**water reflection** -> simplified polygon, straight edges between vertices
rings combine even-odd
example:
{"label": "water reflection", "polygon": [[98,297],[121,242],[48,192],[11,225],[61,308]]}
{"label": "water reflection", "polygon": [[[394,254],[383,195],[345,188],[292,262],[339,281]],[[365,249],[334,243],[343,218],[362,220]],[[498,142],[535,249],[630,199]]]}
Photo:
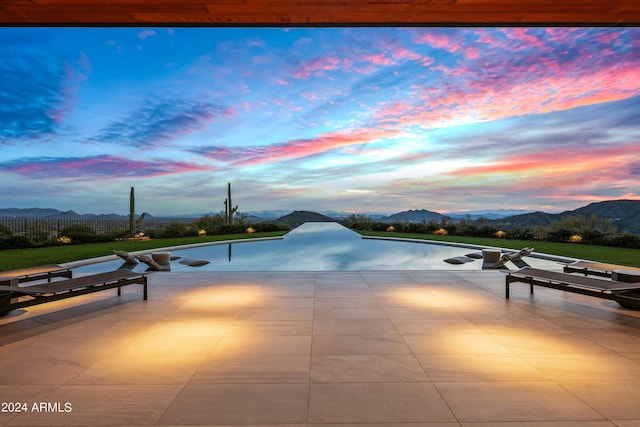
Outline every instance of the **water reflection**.
{"label": "water reflection", "polygon": [[[216,244],[194,248],[172,251],[172,255],[195,260],[207,260],[209,264],[199,267],[192,267],[180,264],[178,260],[171,262],[171,271],[338,271],[363,270],[481,270],[482,261],[471,262],[461,265],[446,264],[445,259],[462,256],[477,250],[439,245],[409,242],[362,239],[359,234],[337,223],[308,222],[291,231],[281,240],[273,240],[254,242],[239,241],[231,244]],[[91,271],[105,271],[119,268],[120,262],[114,261],[80,267],[76,270]],[[549,264],[547,268],[559,267],[557,263],[549,261],[534,260],[538,268],[546,268],[540,262]],[[142,272],[147,267],[139,264],[134,270]]]}

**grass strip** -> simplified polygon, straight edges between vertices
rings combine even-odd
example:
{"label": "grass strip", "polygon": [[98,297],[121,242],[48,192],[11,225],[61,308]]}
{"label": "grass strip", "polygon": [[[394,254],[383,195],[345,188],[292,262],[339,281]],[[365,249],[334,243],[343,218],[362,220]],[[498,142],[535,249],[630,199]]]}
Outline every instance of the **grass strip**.
{"label": "grass strip", "polygon": [[392,232],[359,231],[360,234],[369,236],[392,237],[439,241],[519,250],[525,247],[535,247],[535,252],[572,258],[636,267],[640,267],[640,250],[636,249],[568,243],[549,242],[534,240],[516,240],[480,237],[452,236],[444,236],[428,234]]}
{"label": "grass strip", "polygon": [[6,250],[0,251],[0,271],[50,264],[57,264],[103,256],[113,255],[113,250],[123,250],[131,252],[199,243],[266,237],[271,237],[285,235],[286,231],[246,234],[240,234],[171,238],[164,239],[134,240],[55,246],[35,248]]}

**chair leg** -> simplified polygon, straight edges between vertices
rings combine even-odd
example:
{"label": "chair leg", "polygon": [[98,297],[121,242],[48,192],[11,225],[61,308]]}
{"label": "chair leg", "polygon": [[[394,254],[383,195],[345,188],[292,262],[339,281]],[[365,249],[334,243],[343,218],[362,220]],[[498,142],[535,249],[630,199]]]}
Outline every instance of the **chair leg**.
{"label": "chair leg", "polygon": [[510,292],[510,286],[509,275],[507,275],[505,281],[505,295],[506,299],[509,299],[510,295],[509,290]]}

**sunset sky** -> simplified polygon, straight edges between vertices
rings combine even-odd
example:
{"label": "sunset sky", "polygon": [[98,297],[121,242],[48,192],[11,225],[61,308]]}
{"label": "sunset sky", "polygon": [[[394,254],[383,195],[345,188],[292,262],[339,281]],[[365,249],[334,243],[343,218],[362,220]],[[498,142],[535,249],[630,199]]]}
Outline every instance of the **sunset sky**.
{"label": "sunset sky", "polygon": [[135,186],[137,211],[159,216],[223,211],[227,182],[232,183],[234,202],[242,212],[261,210],[328,210],[393,213],[414,208],[442,212],[507,208],[559,212],[603,200],[640,198],[640,28],[0,28],[0,208],[52,208],[87,213],[128,213],[129,189]]}

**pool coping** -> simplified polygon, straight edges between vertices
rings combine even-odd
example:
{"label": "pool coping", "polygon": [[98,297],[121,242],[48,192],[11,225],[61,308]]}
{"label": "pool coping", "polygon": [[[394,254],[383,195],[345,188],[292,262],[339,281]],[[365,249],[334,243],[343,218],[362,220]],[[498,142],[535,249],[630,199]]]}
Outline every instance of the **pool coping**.
{"label": "pool coping", "polygon": [[[274,236],[272,237],[251,238],[243,239],[232,239],[220,241],[196,243],[194,244],[178,245],[135,251],[129,251],[128,253],[134,256],[150,254],[154,252],[161,252],[181,249],[179,250],[207,246],[211,246],[229,244],[277,240],[282,240],[285,236]],[[104,256],[91,258],[59,264],[65,268],[75,268],[87,265],[108,261],[118,260],[118,255],[106,255]]]}
{"label": "pool coping", "polygon": [[[518,251],[510,248],[505,248],[494,246],[488,246],[451,242],[447,242],[424,239],[416,239],[395,237],[375,236],[362,236],[363,239],[374,240],[402,241],[414,243],[420,243],[454,247],[474,249],[480,250],[485,249],[499,249],[504,252],[516,252]],[[579,260],[578,259],[534,252],[526,256],[530,257],[563,263],[571,263]]]}
{"label": "pool coping", "polygon": [[[240,239],[231,239],[219,241],[198,243],[183,245],[177,245],[129,252],[132,256],[150,254],[154,252],[158,252],[187,249],[208,246],[245,243],[266,241],[283,240],[286,235],[280,236]],[[514,249],[452,242],[447,242],[424,239],[417,239],[394,237],[359,235],[364,240],[373,240],[396,241],[412,243],[427,244],[480,250],[490,248],[513,253]],[[117,260],[118,255],[104,255],[106,256],[97,257],[60,264],[63,268],[75,268],[102,262]],[[527,256],[535,258],[567,264],[577,261],[577,259],[537,253],[535,252]]]}

